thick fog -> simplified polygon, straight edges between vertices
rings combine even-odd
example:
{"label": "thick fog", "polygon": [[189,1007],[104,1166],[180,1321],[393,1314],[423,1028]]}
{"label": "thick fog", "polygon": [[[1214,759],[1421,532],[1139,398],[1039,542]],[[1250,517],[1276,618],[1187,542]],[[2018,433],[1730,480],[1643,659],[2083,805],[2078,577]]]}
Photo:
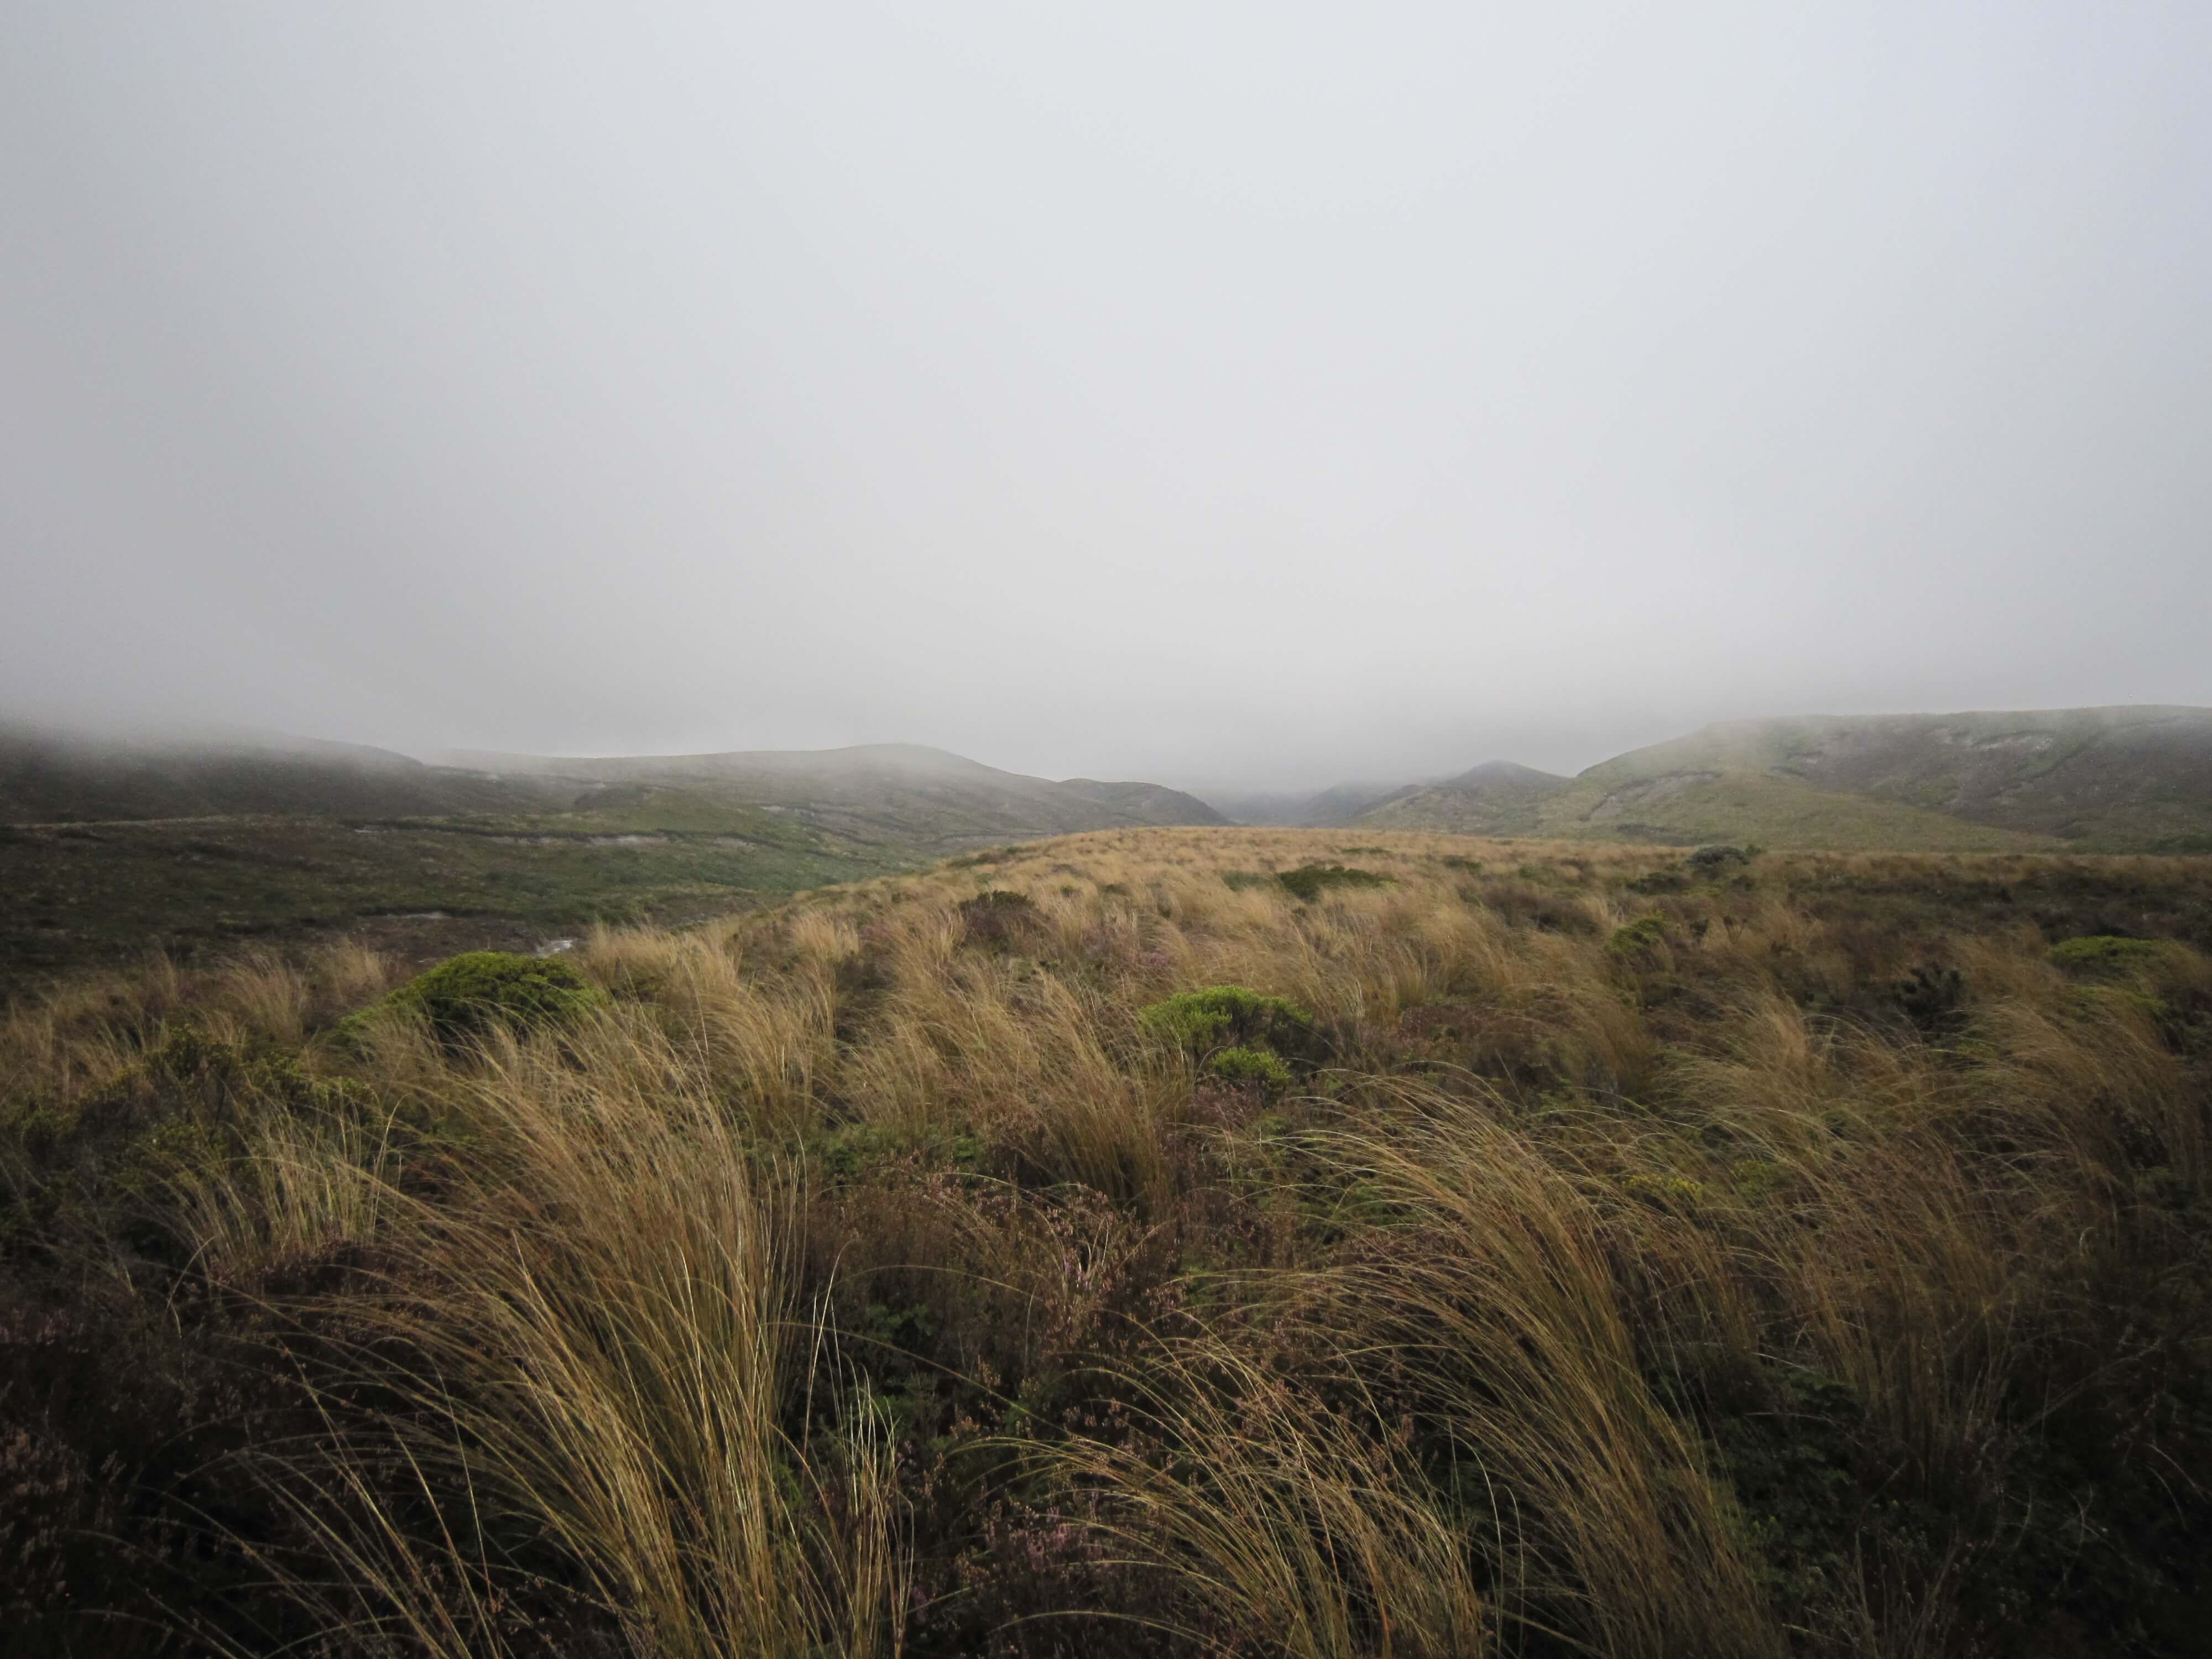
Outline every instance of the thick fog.
{"label": "thick fog", "polygon": [[2212,9],[2201,1],[1358,6],[104,3],[0,9],[0,712],[45,720],[216,720],[393,745],[617,753],[916,740],[1025,771],[1262,787],[1453,771],[1497,754],[1565,770],[1717,717],[2212,699]]}

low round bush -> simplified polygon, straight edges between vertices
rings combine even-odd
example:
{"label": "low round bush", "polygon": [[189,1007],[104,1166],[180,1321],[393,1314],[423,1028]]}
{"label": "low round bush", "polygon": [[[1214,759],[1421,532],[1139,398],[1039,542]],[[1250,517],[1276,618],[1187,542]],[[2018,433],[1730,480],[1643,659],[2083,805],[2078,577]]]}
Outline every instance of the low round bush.
{"label": "low round bush", "polygon": [[1264,995],[1241,985],[1219,985],[1170,996],[1143,1009],[1139,1018],[1145,1029],[1199,1055],[1218,1048],[1234,1046],[1295,1049],[1305,1046],[1316,1030],[1311,1015],[1285,999]]}
{"label": "low round bush", "polygon": [[394,1014],[415,1014],[423,1018],[441,1040],[452,1042],[501,1025],[516,1031],[539,1028],[568,1019],[601,1000],[603,996],[572,965],[556,959],[482,950],[456,956],[428,970],[340,1024],[340,1034],[357,1036],[368,1021]]}

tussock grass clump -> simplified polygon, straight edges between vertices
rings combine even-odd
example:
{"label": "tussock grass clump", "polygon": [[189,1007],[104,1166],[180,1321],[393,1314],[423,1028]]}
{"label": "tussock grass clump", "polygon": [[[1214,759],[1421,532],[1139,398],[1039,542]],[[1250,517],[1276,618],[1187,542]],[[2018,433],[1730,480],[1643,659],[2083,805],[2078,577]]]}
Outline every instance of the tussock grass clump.
{"label": "tussock grass clump", "polygon": [[510,1004],[498,988],[331,1043],[315,1034],[394,990],[398,969],[358,946],[86,981],[0,1021],[0,1599],[29,1650],[254,1654],[1033,1656],[1886,1659],[2200,1651],[2212,1511],[2212,867],[2191,860],[1768,854],[1695,880],[1679,850],[1386,836],[1393,877],[1292,889],[1237,872],[1334,869],[1328,831],[1104,831],[842,888],[690,930],[600,929]]}

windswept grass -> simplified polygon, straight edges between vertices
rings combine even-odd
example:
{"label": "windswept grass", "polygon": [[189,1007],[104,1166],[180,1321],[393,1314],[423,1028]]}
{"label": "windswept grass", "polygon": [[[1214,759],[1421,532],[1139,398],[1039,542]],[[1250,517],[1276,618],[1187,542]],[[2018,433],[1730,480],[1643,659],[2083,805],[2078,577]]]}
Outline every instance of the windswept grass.
{"label": "windswept grass", "polygon": [[1389,836],[1358,852],[1375,881],[1294,890],[1273,877],[1323,866],[1325,835],[1221,830],[1073,836],[835,890],[685,933],[602,928],[570,957],[586,987],[550,1024],[340,1024],[410,976],[358,946],[84,981],[0,1026],[0,1574],[17,1637],[52,1653],[1200,1656],[2191,1654],[2212,1552],[2212,870],[2192,860],[1784,854],[1702,862],[1674,850]]}

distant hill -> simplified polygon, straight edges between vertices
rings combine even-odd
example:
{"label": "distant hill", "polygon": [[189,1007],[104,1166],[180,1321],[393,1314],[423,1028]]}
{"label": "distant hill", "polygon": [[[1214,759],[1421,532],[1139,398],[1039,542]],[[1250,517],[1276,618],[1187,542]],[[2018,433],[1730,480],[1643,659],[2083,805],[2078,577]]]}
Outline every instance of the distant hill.
{"label": "distant hill", "polygon": [[448,765],[500,779],[555,779],[629,792],[642,799],[674,793],[699,802],[723,799],[787,814],[817,828],[860,841],[893,840],[924,847],[942,847],[1109,828],[1222,823],[1224,817],[1195,798],[1155,784],[1077,780],[1058,782],[1000,770],[945,751],[918,745],[875,744],[824,750],[742,751],[677,757],[564,758],[464,751],[441,757]]}
{"label": "distant hill", "polygon": [[1332,827],[1347,824],[1382,803],[1424,787],[1419,784],[1355,782],[1340,784],[1317,793],[1295,792],[1252,793],[1227,791],[1208,793],[1207,804],[1237,823],[1267,826]]}
{"label": "distant hill", "polygon": [[1991,827],[2095,843],[2150,846],[2212,836],[2212,708],[2136,706],[2061,710],[1762,720],[1718,724],[1680,739],[1625,754],[1582,775],[1614,794],[1687,772],[1753,773],[1932,811]]}
{"label": "distant hill", "polygon": [[373,746],[249,735],[161,744],[46,733],[0,726],[0,824],[52,824],[250,816],[370,820],[428,817],[619,819],[623,829],[701,832],[751,827],[764,811],[861,843],[904,842],[923,849],[1104,828],[1220,823],[1223,817],[1194,798],[1155,784],[1077,780],[1058,782],[1000,770],[936,749],[893,744],[814,751],[760,751],[675,757],[566,758],[481,752],[447,755],[433,764]]}
{"label": "distant hill", "polygon": [[1674,842],[1757,839],[1776,846],[2020,851],[2069,844],[2109,850],[2212,850],[2212,710],[2171,706],[2069,710],[1778,720],[1727,723],[1617,757],[1568,780],[1496,763],[1439,785],[1407,790],[1366,810],[1354,822],[1378,828],[1431,829],[1478,834]]}
{"label": "distant hill", "polygon": [[208,738],[178,743],[100,738],[0,725],[0,824],[63,823],[254,815],[369,818],[544,811],[570,807],[581,790],[548,780],[507,781],[429,765],[396,752],[365,745],[250,735]]}
{"label": "distant hill", "polygon": [[1438,784],[1401,790],[1366,809],[1352,821],[1379,827],[1449,828],[1458,833],[1508,836],[1544,835],[1543,804],[1559,791],[1571,787],[1573,780],[1510,762],[1492,760]]}

